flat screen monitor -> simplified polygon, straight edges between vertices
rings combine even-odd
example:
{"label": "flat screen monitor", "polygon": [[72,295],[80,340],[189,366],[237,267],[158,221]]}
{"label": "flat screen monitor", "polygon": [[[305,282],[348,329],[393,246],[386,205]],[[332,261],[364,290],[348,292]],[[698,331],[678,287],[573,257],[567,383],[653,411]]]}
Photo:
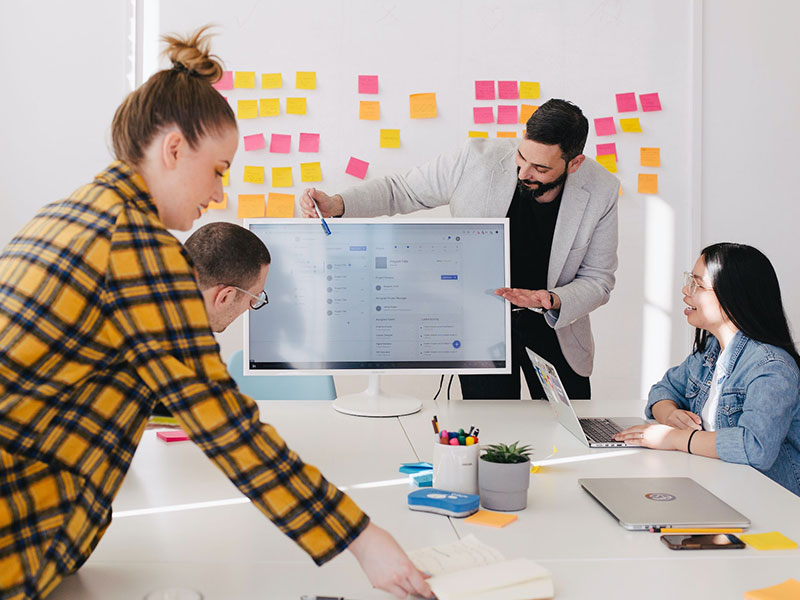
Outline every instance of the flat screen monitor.
{"label": "flat screen monitor", "polygon": [[[408,219],[327,219],[331,234],[327,236],[318,219],[247,219],[244,225],[264,241],[272,259],[266,285],[270,303],[259,311],[247,311],[244,332],[245,375],[283,374],[406,373],[510,374],[510,305],[493,291],[510,284],[508,219]],[[361,406],[366,402],[390,411],[390,402],[380,392],[377,378],[371,379],[366,400],[338,398],[334,406],[341,411],[359,415],[376,407]]]}

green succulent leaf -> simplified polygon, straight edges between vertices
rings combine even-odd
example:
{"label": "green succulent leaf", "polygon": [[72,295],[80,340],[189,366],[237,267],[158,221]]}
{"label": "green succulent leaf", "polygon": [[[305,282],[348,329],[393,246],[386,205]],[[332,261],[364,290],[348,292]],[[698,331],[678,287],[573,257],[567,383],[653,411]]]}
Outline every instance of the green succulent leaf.
{"label": "green succulent leaf", "polygon": [[529,460],[529,456],[532,451],[530,445],[519,446],[520,442],[518,441],[508,445],[502,443],[489,445],[484,449],[484,453],[481,458],[489,462],[502,463],[522,463]]}

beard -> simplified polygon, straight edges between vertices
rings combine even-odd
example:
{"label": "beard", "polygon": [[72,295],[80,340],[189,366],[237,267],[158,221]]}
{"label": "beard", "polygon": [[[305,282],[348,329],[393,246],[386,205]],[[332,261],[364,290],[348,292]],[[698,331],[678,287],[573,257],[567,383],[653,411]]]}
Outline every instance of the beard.
{"label": "beard", "polygon": [[[567,178],[568,172],[566,166],[561,176],[550,182],[546,183],[537,182],[533,180],[522,180],[518,178],[517,182],[517,186],[523,197],[537,201],[541,196],[550,191],[558,188],[564,184]],[[531,185],[535,185],[535,187],[528,187]]]}

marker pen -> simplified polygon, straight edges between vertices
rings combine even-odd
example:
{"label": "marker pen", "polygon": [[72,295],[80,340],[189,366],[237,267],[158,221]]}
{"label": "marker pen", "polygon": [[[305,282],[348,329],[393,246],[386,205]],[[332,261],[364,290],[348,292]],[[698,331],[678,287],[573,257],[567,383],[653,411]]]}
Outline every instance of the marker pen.
{"label": "marker pen", "polygon": [[319,209],[316,202],[313,198],[309,192],[309,197],[311,200],[314,207],[315,211],[321,222],[321,225],[326,235],[330,236],[332,233],[328,226]]}

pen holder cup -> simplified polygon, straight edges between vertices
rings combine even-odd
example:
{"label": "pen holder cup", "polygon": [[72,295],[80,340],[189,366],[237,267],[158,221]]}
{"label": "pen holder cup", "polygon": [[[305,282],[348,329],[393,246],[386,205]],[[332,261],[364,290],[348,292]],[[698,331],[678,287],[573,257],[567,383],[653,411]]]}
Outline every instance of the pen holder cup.
{"label": "pen holder cup", "polygon": [[479,445],[460,446],[435,443],[433,457],[433,487],[438,489],[468,494],[478,494],[478,471]]}

